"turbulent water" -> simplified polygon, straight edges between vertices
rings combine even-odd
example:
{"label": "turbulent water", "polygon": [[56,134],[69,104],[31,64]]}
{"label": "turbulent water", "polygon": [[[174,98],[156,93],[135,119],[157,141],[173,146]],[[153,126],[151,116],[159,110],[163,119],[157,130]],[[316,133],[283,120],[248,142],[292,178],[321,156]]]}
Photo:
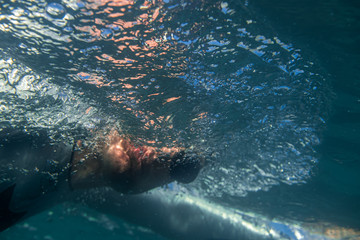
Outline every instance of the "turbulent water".
{"label": "turbulent water", "polygon": [[319,156],[316,150],[321,141],[321,133],[326,124],[333,95],[329,87],[330,77],[312,53],[282,39],[273,27],[254,13],[247,1],[171,1],[94,0],[82,1],[64,0],[60,2],[42,1],[1,1],[0,13],[0,112],[0,127],[2,131],[12,128],[35,132],[46,128],[53,141],[71,141],[72,138],[106,132],[114,128],[137,139],[136,141],[157,146],[189,146],[208,159],[208,164],[195,182],[187,186],[189,192],[221,202],[224,195],[233,201],[252,192],[265,191],[279,184],[295,185],[307,183],[317,168]]}
{"label": "turbulent water", "polygon": [[139,138],[159,144],[179,144],[192,145],[211,159],[211,164],[195,184],[196,189],[206,194],[220,196],[224,193],[241,197],[248,191],[264,190],[282,181],[290,184],[306,182],[317,160],[314,148],[319,142],[317,131],[325,121],[328,89],[318,66],[302,56],[302,51],[280,39],[269,31],[262,33],[263,24],[253,19],[245,4],[235,12],[227,2],[172,2],[100,1],[78,2],[66,1],[62,4],[40,1],[32,4],[21,2],[3,4],[1,28],[2,32],[2,47],[6,53],[2,62],[3,124],[24,128],[48,128],[54,135],[67,134],[79,128],[98,129],[109,124],[108,119],[115,119],[129,133]]}

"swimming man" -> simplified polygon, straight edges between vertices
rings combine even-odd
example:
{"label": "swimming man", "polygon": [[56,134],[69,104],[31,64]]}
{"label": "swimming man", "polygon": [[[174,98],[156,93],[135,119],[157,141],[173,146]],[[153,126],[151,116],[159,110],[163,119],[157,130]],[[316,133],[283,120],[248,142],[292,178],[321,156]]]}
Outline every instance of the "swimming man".
{"label": "swimming man", "polygon": [[148,146],[137,146],[129,139],[114,131],[106,136],[102,141],[95,141],[89,147],[82,141],[78,141],[74,144],[54,144],[44,133],[30,134],[19,131],[11,131],[1,130],[0,136],[0,232],[21,220],[44,210],[58,203],[72,199],[77,193],[90,188],[101,187],[110,187],[121,193],[128,194],[141,193],[162,185],[175,181],[183,183],[189,183],[195,179],[201,169],[202,163],[197,157],[181,148],[165,148],[158,149]]}

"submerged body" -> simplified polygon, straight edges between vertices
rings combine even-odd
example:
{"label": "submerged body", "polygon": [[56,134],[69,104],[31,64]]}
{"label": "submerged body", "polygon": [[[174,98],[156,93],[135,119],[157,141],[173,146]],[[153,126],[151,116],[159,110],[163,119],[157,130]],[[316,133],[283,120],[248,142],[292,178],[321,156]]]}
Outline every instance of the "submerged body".
{"label": "submerged body", "polygon": [[121,193],[140,193],[176,180],[182,182],[190,182],[195,179],[200,169],[200,162],[196,159],[186,156],[184,152],[176,148],[164,148],[160,150],[146,146],[136,147],[128,140],[113,132],[107,139],[107,142],[103,143],[93,149],[83,147],[78,144],[52,143],[46,135],[33,135],[22,132],[10,132],[2,131],[3,135],[0,150],[1,167],[0,198],[1,203],[0,220],[0,230],[4,230],[20,220],[44,210],[58,203],[72,199],[78,194],[78,190],[99,187],[111,187]]}

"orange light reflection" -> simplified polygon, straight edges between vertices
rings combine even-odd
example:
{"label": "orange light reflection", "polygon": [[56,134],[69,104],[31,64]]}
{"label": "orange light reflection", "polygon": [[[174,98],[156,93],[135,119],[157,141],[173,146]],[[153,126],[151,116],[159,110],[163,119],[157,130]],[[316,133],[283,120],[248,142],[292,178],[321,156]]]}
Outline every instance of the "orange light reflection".
{"label": "orange light reflection", "polygon": [[176,100],[181,98],[181,96],[177,97],[174,97],[166,99],[164,103],[163,104],[169,103]]}
{"label": "orange light reflection", "polygon": [[[98,63],[108,62],[113,64],[106,64],[115,75],[117,71],[126,73],[120,75],[123,77],[117,79],[116,86],[122,90],[121,94],[108,96],[109,99],[120,104],[124,104],[124,109],[131,112],[131,114],[144,120],[142,125],[146,129],[158,129],[162,127],[172,128],[171,120],[171,116],[160,116],[152,112],[146,110],[143,106],[150,105],[142,103],[156,100],[166,104],[178,100],[182,96],[161,99],[163,92],[148,92],[146,99],[135,94],[139,87],[146,84],[141,80],[147,77],[152,77],[159,72],[162,76],[165,69],[168,77],[176,77],[184,74],[187,67],[187,61],[184,53],[186,50],[186,46],[174,40],[173,35],[177,34],[170,27],[159,29],[158,27],[167,21],[171,21],[163,7],[164,1],[143,1],[142,5],[133,0],[88,0],[85,4],[85,9],[80,9],[90,18],[86,19],[81,19],[83,25],[79,26],[75,26],[76,31],[92,36],[88,42],[105,41],[110,46],[90,56],[95,59]],[[98,87],[109,86],[103,77],[85,72],[81,72],[77,74],[80,79]],[[108,28],[111,34],[102,34],[103,28]],[[206,117],[206,113],[202,113],[197,117],[198,119]],[[171,60],[171,66],[166,65],[169,60]],[[111,49],[111,51],[106,52],[106,49]],[[90,108],[85,112],[90,112]],[[102,15],[107,17],[101,18]]]}

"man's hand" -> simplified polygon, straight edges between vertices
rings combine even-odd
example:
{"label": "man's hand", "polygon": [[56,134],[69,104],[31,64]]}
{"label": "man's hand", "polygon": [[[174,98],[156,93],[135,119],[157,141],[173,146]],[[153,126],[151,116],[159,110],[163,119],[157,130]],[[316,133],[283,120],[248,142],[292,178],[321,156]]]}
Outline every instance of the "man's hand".
{"label": "man's hand", "polygon": [[104,166],[104,174],[109,181],[109,185],[120,192],[127,193],[137,193],[146,191],[158,186],[161,186],[175,180],[170,175],[171,158],[181,150],[178,148],[163,148],[160,150],[147,146],[134,146],[130,141],[115,134],[109,136],[108,143],[103,152]]}

